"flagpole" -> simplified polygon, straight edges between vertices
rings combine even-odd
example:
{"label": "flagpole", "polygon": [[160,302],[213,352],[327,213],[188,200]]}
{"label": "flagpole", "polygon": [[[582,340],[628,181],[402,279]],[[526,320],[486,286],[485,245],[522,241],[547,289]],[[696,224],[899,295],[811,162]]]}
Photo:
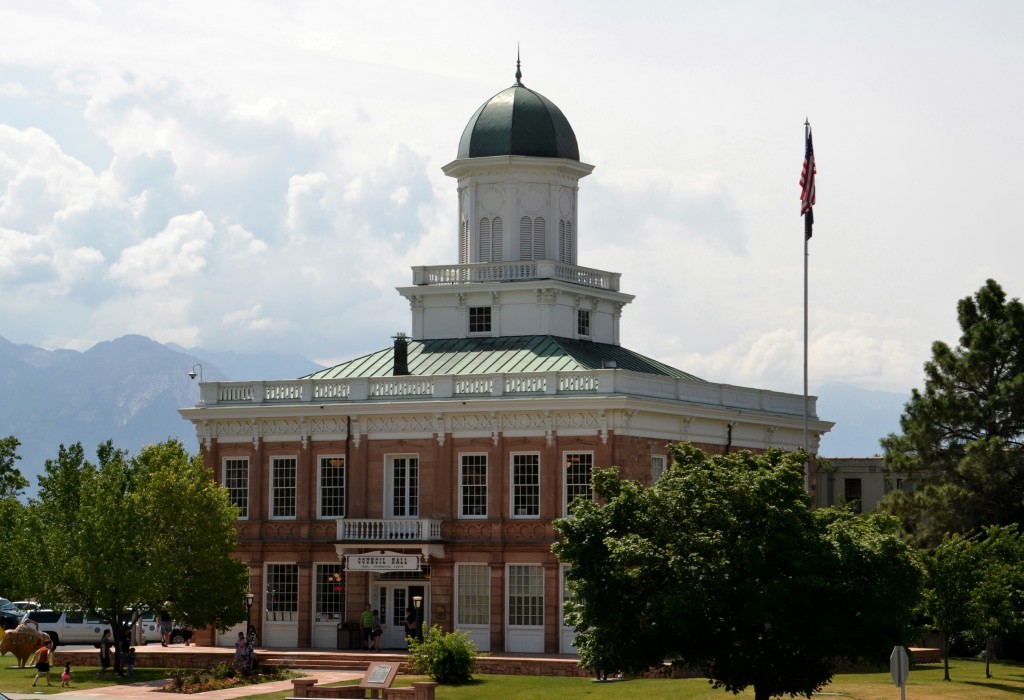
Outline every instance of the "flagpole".
{"label": "flagpole", "polygon": [[[808,283],[809,237],[806,231],[806,220],[805,222],[803,273],[803,449],[809,454],[808,431],[808,308]],[[805,463],[804,478],[806,491],[810,493],[810,466],[809,458]],[[805,144],[809,136],[810,131],[809,119],[805,118]]]}

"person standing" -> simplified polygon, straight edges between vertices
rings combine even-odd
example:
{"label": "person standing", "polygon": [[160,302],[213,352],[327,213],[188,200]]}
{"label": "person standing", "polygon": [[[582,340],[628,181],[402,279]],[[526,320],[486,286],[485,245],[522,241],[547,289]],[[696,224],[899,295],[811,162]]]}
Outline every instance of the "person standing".
{"label": "person standing", "polygon": [[406,634],[407,638],[418,639],[418,634],[417,615],[414,608],[407,608],[407,614],[404,621],[406,629]]}
{"label": "person standing", "polygon": [[47,686],[51,685],[49,677],[50,665],[50,657],[53,645],[52,640],[47,640],[34,654],[36,673],[32,684],[33,688],[40,676],[44,674]]}
{"label": "person standing", "polygon": [[373,617],[371,635],[370,649],[374,651],[379,651],[380,639],[383,632],[383,628],[381,623],[379,611],[377,610],[372,610]]}
{"label": "person standing", "polygon": [[172,622],[172,618],[168,608],[165,604],[158,615],[161,639],[161,645],[165,647],[168,646],[171,640]]}
{"label": "person standing", "polygon": [[104,678],[107,670],[111,665],[111,657],[114,644],[111,638],[111,630],[105,629],[101,637],[99,654],[100,670],[97,675],[100,678]]}
{"label": "person standing", "polygon": [[373,613],[370,604],[366,603],[361,614],[361,622],[362,634],[365,649],[370,650],[372,643],[373,621]]}
{"label": "person standing", "polygon": [[248,633],[246,637],[246,644],[243,659],[243,668],[250,671],[256,668],[258,661],[255,652],[255,648],[257,639],[257,635],[255,626],[250,625]]}
{"label": "person standing", "polygon": [[65,661],[64,669],[61,675],[61,687],[70,687],[71,671],[70,661]]}
{"label": "person standing", "polygon": [[136,663],[136,651],[134,647],[130,647],[127,653],[126,658],[126,662],[127,674],[129,678],[133,677]]}
{"label": "person standing", "polygon": [[247,642],[246,641],[245,634],[239,630],[237,639],[235,643],[235,661],[236,665],[241,665],[243,659],[246,651]]}

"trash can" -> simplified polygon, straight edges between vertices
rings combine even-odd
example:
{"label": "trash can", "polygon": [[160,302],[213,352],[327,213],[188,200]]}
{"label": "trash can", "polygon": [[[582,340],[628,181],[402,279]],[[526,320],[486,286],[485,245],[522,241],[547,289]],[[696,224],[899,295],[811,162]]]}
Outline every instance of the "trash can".
{"label": "trash can", "polygon": [[359,623],[355,622],[345,622],[337,624],[337,648],[340,650],[356,650],[361,649],[362,643]]}

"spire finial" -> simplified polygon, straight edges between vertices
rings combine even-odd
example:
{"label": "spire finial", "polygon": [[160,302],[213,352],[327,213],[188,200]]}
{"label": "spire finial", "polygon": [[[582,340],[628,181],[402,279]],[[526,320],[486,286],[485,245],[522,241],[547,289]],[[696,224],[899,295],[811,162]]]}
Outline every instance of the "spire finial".
{"label": "spire finial", "polygon": [[519,46],[517,42],[517,60],[516,64],[517,68],[515,75],[516,81],[516,86],[522,86],[521,80],[522,76],[521,67]]}

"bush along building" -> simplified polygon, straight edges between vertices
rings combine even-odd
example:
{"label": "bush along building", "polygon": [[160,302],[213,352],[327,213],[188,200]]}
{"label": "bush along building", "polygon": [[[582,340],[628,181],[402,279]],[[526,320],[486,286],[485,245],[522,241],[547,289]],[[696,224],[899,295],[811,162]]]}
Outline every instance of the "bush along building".
{"label": "bush along building", "polygon": [[[803,396],[707,382],[621,345],[620,316],[634,297],[620,290],[620,274],[579,265],[579,184],[594,168],[581,161],[574,131],[556,104],[523,84],[518,69],[515,84],[488,99],[472,116],[461,137],[456,159],[442,169],[458,183],[458,263],[413,268],[412,285],[398,289],[411,308],[411,334],[398,333],[384,349],[299,379],[201,383],[199,404],[180,411],[195,426],[204,460],[239,509],[237,555],[250,565],[253,620],[266,647],[337,647],[339,623],[357,621],[365,603],[380,611],[386,627],[380,648],[404,648],[404,620],[410,607],[424,623],[467,632],[481,650],[544,653],[572,652],[573,631],[563,624],[564,572],[552,554],[553,520],[567,515],[573,498],[590,496],[590,475],[596,467],[618,465],[623,477],[651,483],[667,468],[666,444],[688,440],[713,453],[800,447],[803,442]],[[817,418],[813,397],[809,401],[810,451],[832,424]],[[234,631],[219,640],[230,644]]]}

